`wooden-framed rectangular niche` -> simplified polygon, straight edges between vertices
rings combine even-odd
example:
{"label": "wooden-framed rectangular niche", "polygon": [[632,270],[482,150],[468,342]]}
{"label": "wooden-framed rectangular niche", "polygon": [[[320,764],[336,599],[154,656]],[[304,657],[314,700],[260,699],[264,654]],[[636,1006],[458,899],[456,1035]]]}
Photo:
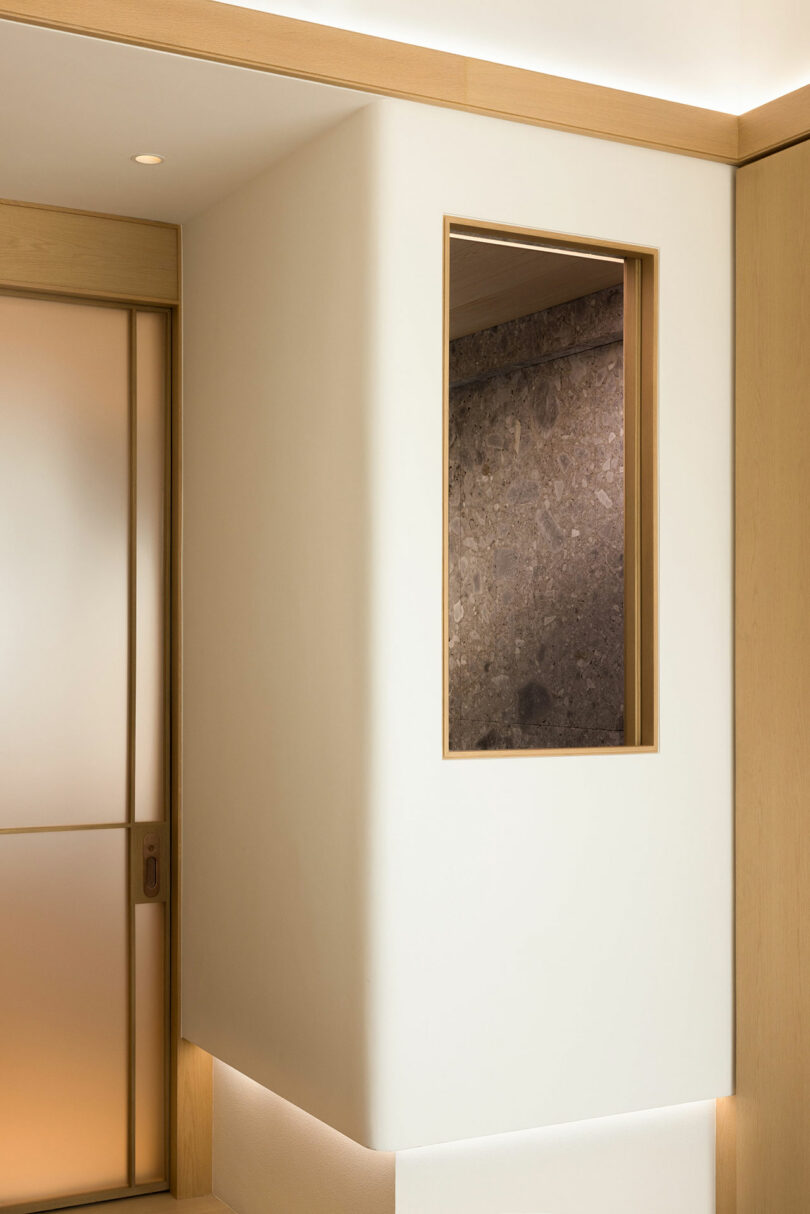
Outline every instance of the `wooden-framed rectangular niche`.
{"label": "wooden-framed rectangular niche", "polygon": [[634,753],[657,750],[657,504],[656,477],[657,252],[653,249],[449,217],[444,217],[443,552],[443,693],[444,757]]}

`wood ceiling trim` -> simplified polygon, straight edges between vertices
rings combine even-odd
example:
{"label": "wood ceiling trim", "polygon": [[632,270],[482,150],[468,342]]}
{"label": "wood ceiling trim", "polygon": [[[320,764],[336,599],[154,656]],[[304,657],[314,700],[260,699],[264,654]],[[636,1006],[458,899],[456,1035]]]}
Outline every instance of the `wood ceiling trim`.
{"label": "wood ceiling trim", "polygon": [[810,84],[771,101],[740,116],[739,121],[739,163],[743,164],[810,137]]}
{"label": "wood ceiling trim", "polygon": [[730,163],[737,161],[737,118],[732,115],[443,52],[207,0],[12,0],[0,1],[0,17],[131,44],[453,108]]}
{"label": "wood ceiling trim", "polygon": [[416,46],[208,0],[0,0],[0,18],[149,48],[463,110],[566,131],[740,165],[810,137],[810,84],[738,116]]}

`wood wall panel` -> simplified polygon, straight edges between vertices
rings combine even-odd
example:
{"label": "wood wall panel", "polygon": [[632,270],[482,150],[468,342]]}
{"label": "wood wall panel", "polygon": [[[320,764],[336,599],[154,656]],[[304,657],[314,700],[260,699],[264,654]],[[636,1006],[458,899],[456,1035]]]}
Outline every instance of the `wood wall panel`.
{"label": "wood wall panel", "polygon": [[179,229],[173,225],[16,202],[0,201],[0,284],[7,287],[133,301],[173,304],[179,301]]}
{"label": "wood wall panel", "polygon": [[211,1056],[187,1040],[180,1038],[176,1045],[175,1082],[172,1093],[173,1110],[170,1166],[172,1195],[179,1200],[210,1195],[212,1184],[212,1145],[213,1063]]}
{"label": "wood wall panel", "polygon": [[[738,178],[736,501],[736,1002],[736,1134],[723,1132],[719,1139],[720,1208],[727,1214],[805,1214],[810,1207],[810,801],[810,562],[806,551],[810,512],[810,426],[807,419],[810,378],[810,144],[803,143],[741,169]],[[736,1206],[730,1203],[730,1188],[736,1187]]]}

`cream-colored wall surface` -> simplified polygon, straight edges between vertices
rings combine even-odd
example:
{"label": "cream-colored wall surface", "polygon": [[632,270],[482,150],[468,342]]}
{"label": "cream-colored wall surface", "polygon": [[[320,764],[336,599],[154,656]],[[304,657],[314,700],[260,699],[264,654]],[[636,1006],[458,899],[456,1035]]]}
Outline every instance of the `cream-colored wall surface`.
{"label": "cream-colored wall surface", "polygon": [[[731,170],[721,165],[386,99],[375,103],[188,226],[185,235],[185,865],[184,1034],[213,1054],[367,1146],[398,1149],[712,1098],[731,1091],[731,734]],[[441,384],[442,217],[446,213],[655,246],[661,249],[660,354],[660,754],[442,760],[442,429]]]}
{"label": "cream-colored wall surface", "polygon": [[366,1054],[366,844],[368,715],[367,580],[369,514],[366,427],[370,263],[365,246],[372,205],[368,120],[362,111],[187,225],[184,231],[184,823],[183,1035],[356,1138],[367,1135]]}
{"label": "cream-colored wall surface", "polygon": [[527,1214],[652,1214],[714,1214],[714,1102],[693,1104],[400,1152],[395,1156],[362,1148],[231,1068],[214,1063],[214,1193],[238,1214],[391,1214]]}
{"label": "cream-colored wall surface", "polygon": [[393,1214],[395,1203],[395,1156],[365,1149],[222,1063],[214,1063],[214,1194],[239,1214]]}
{"label": "cream-colored wall surface", "polygon": [[396,1170],[396,1214],[642,1214],[715,1214],[714,1130],[715,1126],[714,1102],[709,1102],[643,1112],[399,1153]]}
{"label": "cream-colored wall surface", "polygon": [[[371,795],[369,1008],[372,1145],[401,1148],[707,1099],[732,1090],[732,171],[722,165],[391,100],[378,108],[378,220],[371,544]],[[441,746],[442,672],[441,370],[442,220],[444,213],[660,248],[660,580],[660,754],[443,760]]]}

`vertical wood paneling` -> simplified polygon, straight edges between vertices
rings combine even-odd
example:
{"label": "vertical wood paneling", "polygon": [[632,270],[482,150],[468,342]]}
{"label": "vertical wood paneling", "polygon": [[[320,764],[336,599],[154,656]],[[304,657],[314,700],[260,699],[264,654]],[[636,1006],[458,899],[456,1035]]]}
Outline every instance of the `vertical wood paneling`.
{"label": "vertical wood paneling", "polygon": [[174,1130],[171,1161],[171,1193],[178,1199],[205,1196],[211,1192],[212,1178],[212,1057],[182,1037],[177,1043],[177,1049]]}
{"label": "vertical wood paneling", "polygon": [[736,1179],[736,1214],[805,1214],[810,1207],[810,817],[810,702],[810,561],[806,550],[810,509],[810,271],[810,144],[804,143],[742,169],[738,176],[736,500],[736,752],[737,1018],[735,1166],[728,1166],[729,1134],[719,1136],[718,1179],[726,1185],[720,1195],[723,1214],[735,1209],[726,1198]]}

